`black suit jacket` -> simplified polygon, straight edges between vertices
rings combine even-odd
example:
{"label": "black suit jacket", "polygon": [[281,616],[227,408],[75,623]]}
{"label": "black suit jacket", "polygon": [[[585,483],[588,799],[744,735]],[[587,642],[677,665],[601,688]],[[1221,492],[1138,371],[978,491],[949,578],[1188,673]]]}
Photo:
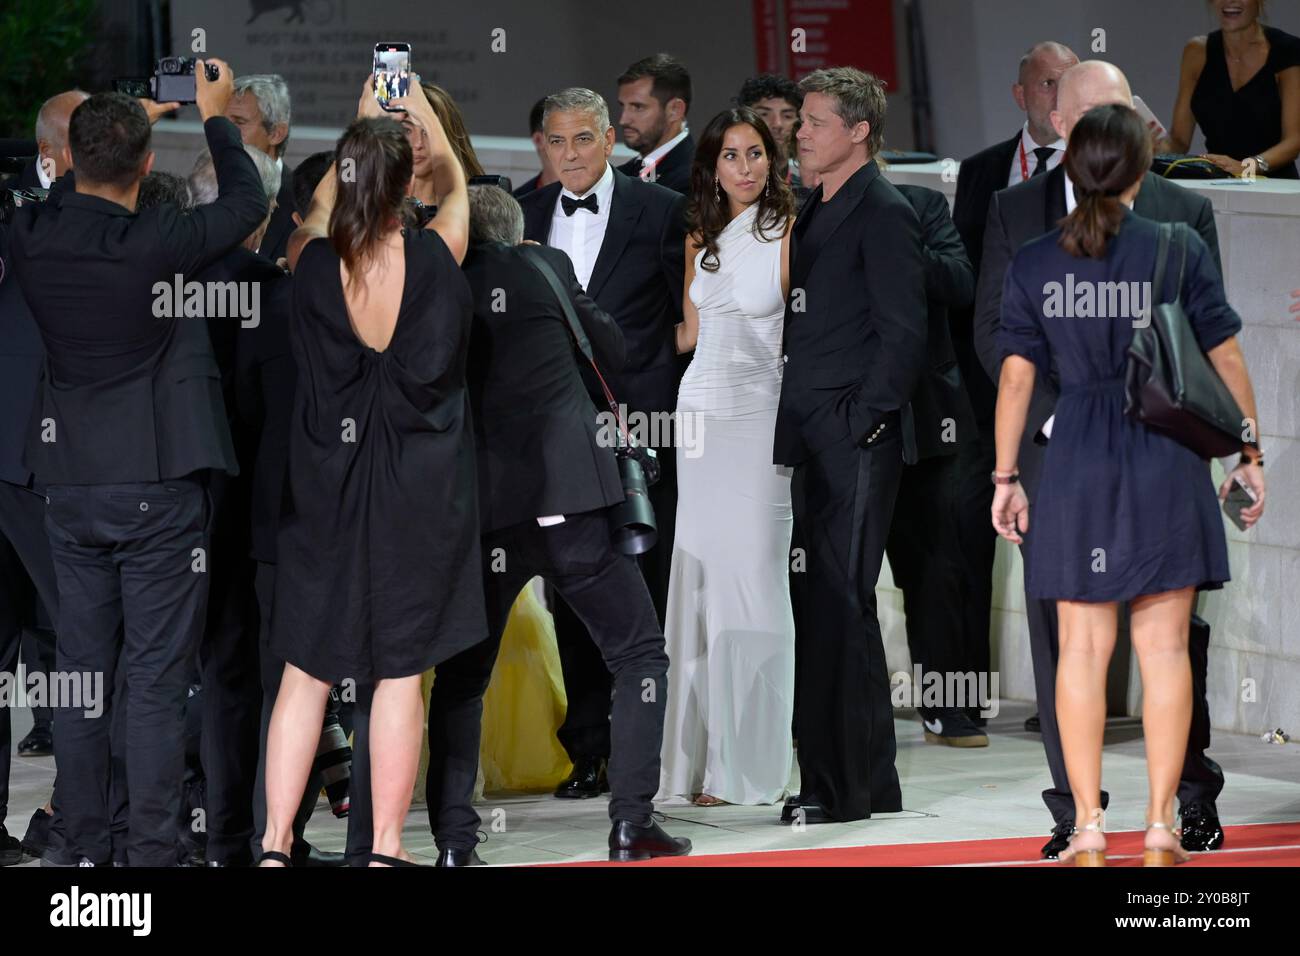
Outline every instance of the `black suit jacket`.
{"label": "black suit jacket", "polygon": [[912,400],[902,417],[908,460],[955,454],[959,447],[976,436],[975,417],[963,383],[963,377],[956,358],[949,325],[951,310],[968,309],[974,301],[975,278],[961,238],[951,218],[946,197],[939,191],[920,186],[902,185],[896,187],[913,207],[919,217],[924,248],[926,295],[928,310],[927,341],[927,365]]}
{"label": "black suit jacket", "polygon": [[184,214],[172,204],[135,213],[99,197],[73,192],[74,173],[61,177],[46,203],[20,210],[13,224],[12,251],[14,270],[39,328],[47,355],[26,448],[25,464],[47,484],[99,484],[162,481],[205,469],[238,471],[224,408],[218,370],[203,322],[176,316],[170,287],[179,273],[182,283],[245,239],[264,217],[268,206],[254,164],[245,153],[235,126],[222,116],[204,124],[221,192],[217,201]]}
{"label": "black suit jacket", "polygon": [[[979,276],[989,201],[994,193],[1006,188],[1012,163],[1016,157],[1021,136],[1019,131],[1008,140],[989,147],[963,161],[960,166],[952,216],[955,225],[962,238],[975,275]],[[991,432],[996,390],[982,369],[974,343],[973,320],[974,312],[973,305],[953,311],[953,342],[971,401],[978,419],[986,430]]]}
{"label": "black suit jacket", "polygon": [[[995,193],[990,200],[974,317],[974,340],[978,356],[990,382],[998,382],[1003,357],[997,345],[1004,279],[1015,252],[1027,242],[1052,231],[1066,214],[1065,172],[1063,164],[1048,173]],[[1134,205],[1135,214],[1157,222],[1183,222],[1195,229],[1209,248],[1221,273],[1221,262],[1212,205],[1208,198],[1148,171]],[[1052,414],[1060,390],[1050,376],[1037,375],[1022,443],[1022,460],[1025,452],[1033,454],[1033,438]]]}
{"label": "black suit jacket", "polygon": [[[518,246],[489,243],[473,247],[463,265],[475,302],[467,374],[477,450],[480,522],[484,533],[551,515],[575,514],[600,509],[624,500],[613,447],[597,426],[597,413],[578,369],[587,363],[576,346],[559,302],[547,281]],[[601,369],[619,369],[624,357],[624,339],[615,321],[582,291],[567,255],[556,248],[534,247],[563,283]]]}
{"label": "black suit jacket", "polygon": [[9,233],[7,227],[0,225],[0,303],[0,480],[24,486],[31,484],[32,472],[23,462],[23,450],[45,355],[39,329],[22,292],[11,265]]}
{"label": "black suit jacket", "polygon": [[281,185],[277,194],[277,203],[257,253],[273,263],[286,255],[287,241],[296,227],[291,216],[296,210],[293,187],[293,172],[287,163],[282,163]]}
{"label": "black suit jacket", "polygon": [[[662,158],[656,166],[653,182],[684,195],[689,191],[691,171],[695,149],[695,142],[689,134]],[[638,177],[642,162],[641,157],[635,157],[618,167],[619,171],[630,177]]]}
{"label": "black suit jacket", "polygon": [[[657,184],[644,182],[615,171],[610,214],[603,242],[585,293],[616,321],[626,342],[626,361],[621,371],[612,375],[601,369],[616,399],[636,412],[673,411],[681,371],[676,360],[675,325],[681,318],[684,277],[684,198]],[[526,195],[519,201],[525,213],[525,238],[546,244],[562,185],[557,182]],[[599,388],[590,375],[583,375],[592,397],[604,405]],[[580,209],[574,215],[587,215]]]}
{"label": "black suit jacket", "polygon": [[[825,238],[817,250],[798,240],[792,259],[791,292],[784,318],[785,367],[775,431],[774,462],[795,466],[847,435],[860,446],[880,424],[895,421],[912,397],[926,363],[926,295],[925,262],[920,223],[911,205],[871,161],[851,176],[835,200],[816,215],[833,217],[818,226]],[[820,185],[808,200],[795,224],[797,238],[801,223],[823,199]]]}
{"label": "black suit jacket", "polygon": [[[286,491],[286,470],[297,373],[291,346],[292,278],[265,259],[240,248],[221,260],[213,269],[228,269],[249,276],[261,283],[261,316],[257,326],[243,329],[237,322],[228,331],[233,333],[234,372],[232,426],[244,471],[250,471],[251,557],[260,562],[276,564],[276,536]],[[230,344],[219,333],[213,336],[224,378],[226,354]]]}

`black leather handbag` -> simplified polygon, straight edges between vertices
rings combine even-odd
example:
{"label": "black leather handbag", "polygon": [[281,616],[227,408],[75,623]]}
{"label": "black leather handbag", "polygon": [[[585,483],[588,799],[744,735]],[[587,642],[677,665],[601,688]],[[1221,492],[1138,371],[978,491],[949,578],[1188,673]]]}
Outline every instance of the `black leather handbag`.
{"label": "black leather handbag", "polygon": [[[1135,329],[1128,351],[1125,387],[1127,413],[1154,430],[1162,432],[1207,459],[1226,456],[1242,451],[1245,423],[1241,409],[1199,345],[1180,300],[1186,257],[1185,224],[1161,223],[1147,326]],[[1156,304],[1163,297],[1171,244],[1179,250],[1180,262],[1173,300]]]}

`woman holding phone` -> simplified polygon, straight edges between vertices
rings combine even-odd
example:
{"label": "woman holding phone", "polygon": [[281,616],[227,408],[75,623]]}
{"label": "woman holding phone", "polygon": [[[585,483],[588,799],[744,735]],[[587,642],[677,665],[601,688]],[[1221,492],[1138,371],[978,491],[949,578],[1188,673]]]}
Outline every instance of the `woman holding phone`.
{"label": "woman holding phone", "polygon": [[380,109],[368,78],[356,119],[338,141],[335,167],[320,181],[304,224],[290,238],[287,257],[294,272],[293,350],[300,377],[291,424],[288,467],[289,504],[280,524],[272,647],[287,662],[270,725],[266,771],[268,816],[261,865],[288,865],[293,821],[317,744],[329,686],[348,681],[373,688],[370,723],[373,848],[370,865],[414,865],[400,844],[425,730],[420,676],[433,666],[487,636],[480,569],[474,443],[468,424],[464,374],[472,307],[469,287],[459,267],[468,243],[468,197],[464,173],[430,104],[417,84],[409,97],[393,100],[428,143],[431,178],[440,198],[439,214],[424,229],[413,228],[405,197],[414,167],[413,152],[403,124]]}

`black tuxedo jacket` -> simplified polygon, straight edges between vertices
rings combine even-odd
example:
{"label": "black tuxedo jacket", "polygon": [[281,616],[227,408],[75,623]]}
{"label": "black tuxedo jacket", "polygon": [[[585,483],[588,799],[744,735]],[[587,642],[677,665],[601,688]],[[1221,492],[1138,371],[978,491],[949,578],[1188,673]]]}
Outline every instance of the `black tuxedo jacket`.
{"label": "black tuxedo jacket", "polygon": [[[624,500],[611,437],[601,438],[596,411],[578,369],[587,362],[577,349],[563,311],[550,285],[518,246],[489,243],[475,246],[462,264],[474,296],[474,315],[466,376],[472,410],[477,452],[481,530],[485,533],[551,515],[569,515],[600,509]],[[564,252],[546,247],[535,247],[564,285],[601,370],[620,368],[624,358],[623,336],[614,320],[584,293]]]}
{"label": "black tuxedo jacket", "polygon": [[[993,145],[963,161],[960,166],[952,218],[963,241],[975,275],[979,276],[989,201],[994,193],[1006,188],[1011,167],[1016,158],[1021,135],[1019,131],[1009,140]],[[953,311],[953,342],[971,402],[983,427],[991,433],[996,390],[983,370],[974,344],[973,321],[973,305]]]}
{"label": "black tuxedo jacket", "polygon": [[926,295],[928,310],[927,341],[927,364],[912,400],[902,418],[908,461],[955,454],[959,447],[976,436],[975,417],[963,383],[963,377],[956,358],[949,325],[951,310],[968,309],[974,301],[975,277],[950,213],[946,197],[939,191],[920,186],[902,185],[896,187],[914,208],[920,221],[924,253]]}
{"label": "black tuxedo jacket", "polygon": [[[976,300],[974,339],[979,359],[991,382],[998,382],[1003,357],[997,345],[1004,278],[1014,255],[1022,245],[1053,230],[1066,215],[1065,173],[1063,164],[1048,173],[995,193],[990,200]],[[1210,249],[1217,267],[1222,270],[1212,205],[1207,197],[1149,172],[1145,176],[1134,206],[1135,214],[1157,222],[1183,222],[1194,228]],[[1059,391],[1051,377],[1037,375],[1021,448],[1025,450],[1052,413]]]}
{"label": "black tuxedo jacket", "polygon": [[[695,142],[689,134],[664,156],[656,166],[654,182],[683,195],[689,192],[691,171],[695,149]],[[630,177],[638,177],[642,162],[641,157],[635,157],[618,167],[619,171]]]}
{"label": "black tuxedo jacket", "polygon": [[74,192],[73,172],[59,179],[46,203],[20,210],[14,222],[11,257],[17,279],[39,327],[47,355],[26,448],[25,464],[47,484],[99,484],[164,481],[207,468],[238,473],[221,393],[219,372],[203,322],[167,314],[171,292],[158,292],[159,285],[172,286],[177,273],[185,281],[240,243],[264,218],[268,206],[254,164],[245,153],[235,126],[222,116],[204,124],[221,192],[217,201],[184,214],[172,204],[135,213],[99,197]]}
{"label": "black tuxedo jacket", "polygon": [[[626,361],[620,373],[602,371],[616,399],[634,411],[653,412],[674,410],[680,371],[676,360],[675,325],[681,318],[684,277],[684,198],[657,184],[643,182],[614,170],[614,185],[609,219],[603,242],[585,293],[617,322],[626,344]],[[525,238],[546,244],[562,185],[557,182],[528,194],[519,200],[525,214]],[[590,395],[604,408],[604,401],[592,377],[584,374]],[[580,209],[574,215],[587,215]]]}
{"label": "black tuxedo jacket", "polygon": [[[273,263],[286,255],[287,241],[296,227],[291,216],[296,210],[293,187],[293,172],[287,163],[282,163],[281,185],[277,194],[277,203],[257,253]],[[305,217],[305,211],[301,214]]]}
{"label": "black tuxedo jacket", "polygon": [[11,265],[8,228],[0,224],[0,262],[4,271],[0,278],[0,480],[24,486],[31,482],[32,473],[23,462],[23,451],[45,355],[39,329],[22,292]]}
{"label": "black tuxedo jacket", "polygon": [[[791,267],[791,291],[784,318],[784,375],[775,429],[774,462],[795,466],[847,435],[860,446],[880,424],[894,420],[911,399],[926,363],[927,312],[924,250],[918,216],[903,195],[882,175],[874,159],[851,176],[827,208],[819,208],[823,193],[819,185],[795,221],[796,244]],[[815,207],[817,217],[831,217],[816,227],[823,240],[816,249],[800,237],[801,226]]]}

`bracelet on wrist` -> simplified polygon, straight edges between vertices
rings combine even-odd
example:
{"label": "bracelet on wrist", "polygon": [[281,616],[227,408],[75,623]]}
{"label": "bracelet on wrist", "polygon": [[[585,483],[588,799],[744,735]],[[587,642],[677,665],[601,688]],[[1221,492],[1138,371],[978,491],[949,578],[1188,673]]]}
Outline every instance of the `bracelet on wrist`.
{"label": "bracelet on wrist", "polygon": [[991,474],[991,479],[994,484],[1015,484],[1019,479],[1019,472],[1017,468],[1009,472],[1001,472],[994,470]]}

